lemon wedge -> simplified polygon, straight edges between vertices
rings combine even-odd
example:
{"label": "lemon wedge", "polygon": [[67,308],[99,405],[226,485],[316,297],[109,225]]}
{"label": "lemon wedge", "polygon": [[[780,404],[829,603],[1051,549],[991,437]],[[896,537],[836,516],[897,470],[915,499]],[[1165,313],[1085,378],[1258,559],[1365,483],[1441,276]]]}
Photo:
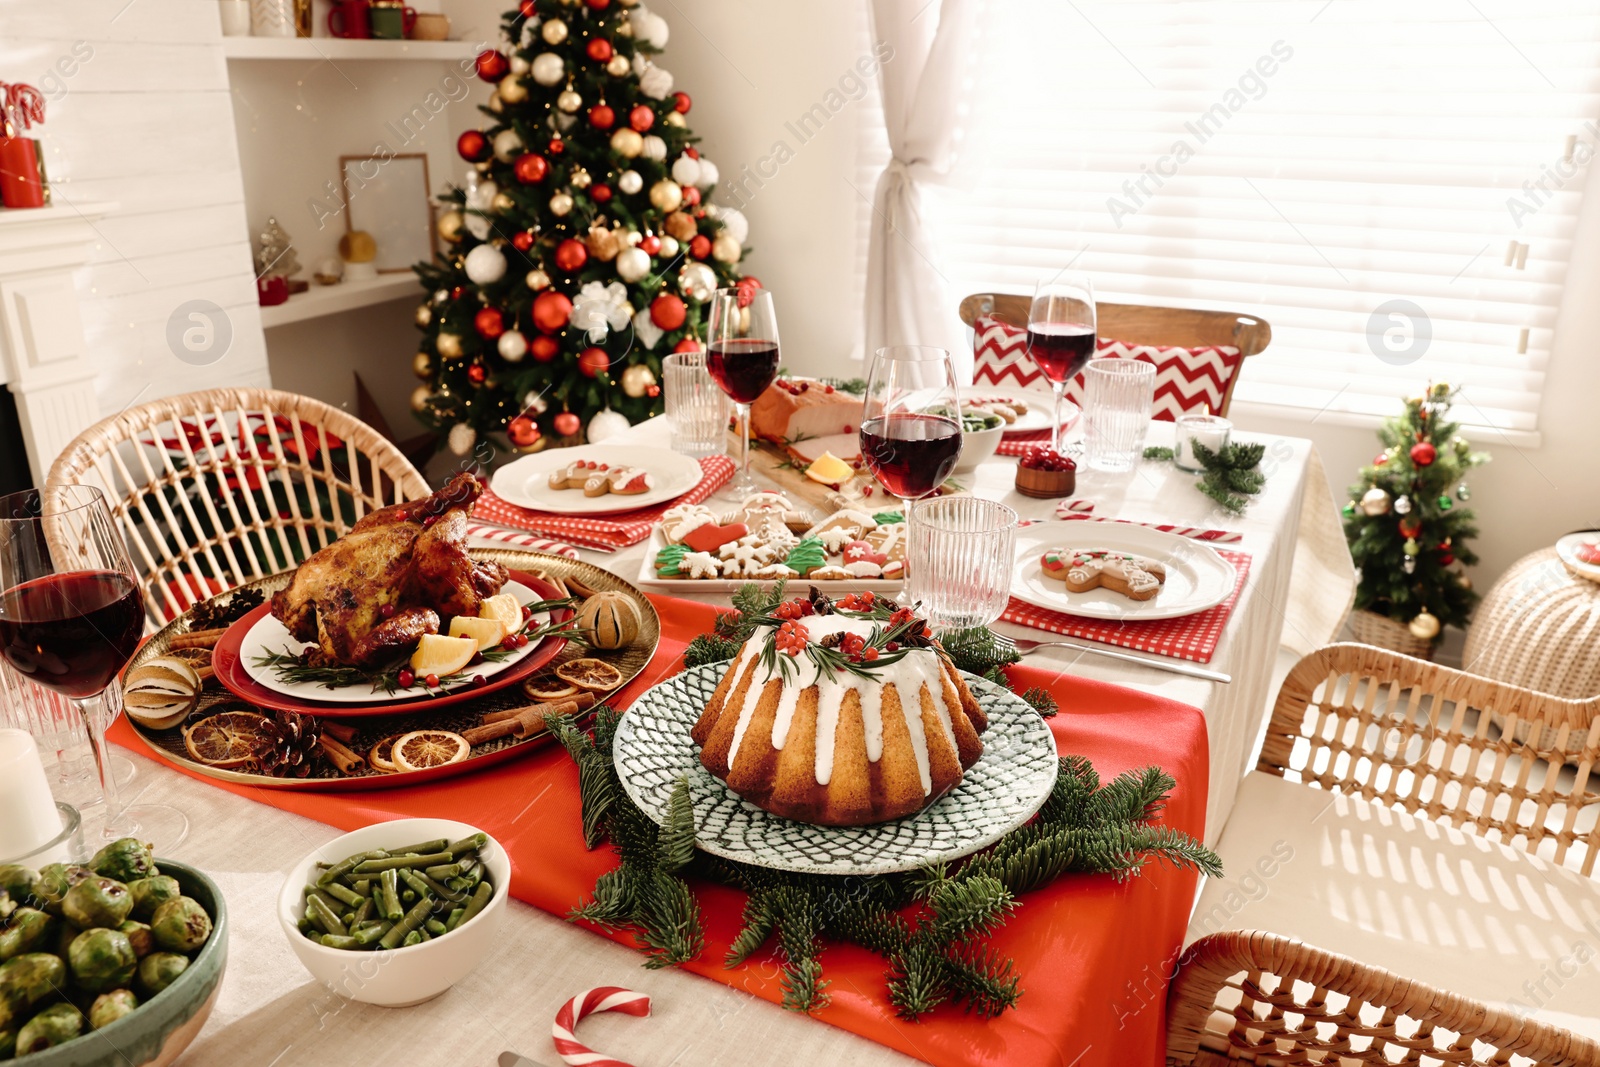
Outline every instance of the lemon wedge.
{"label": "lemon wedge", "polygon": [[421,639],[410,660],[410,667],[419,679],[432,674],[441,677],[453,674],[465,668],[479,650],[477,639],[426,633]]}
{"label": "lemon wedge", "polygon": [[515,596],[509,593],[501,593],[481,601],[479,613],[480,618],[498,620],[504,627],[507,634],[520,631],[522,623],[522,609]]}
{"label": "lemon wedge", "polygon": [[481,651],[492,647],[500,643],[506,635],[506,628],[498,618],[458,616],[453,617],[449,630],[450,637],[466,637],[474,640],[477,650]]}
{"label": "lemon wedge", "polygon": [[805,470],[806,477],[825,485],[839,484],[848,480],[855,474],[854,468],[831,453],[826,451]]}

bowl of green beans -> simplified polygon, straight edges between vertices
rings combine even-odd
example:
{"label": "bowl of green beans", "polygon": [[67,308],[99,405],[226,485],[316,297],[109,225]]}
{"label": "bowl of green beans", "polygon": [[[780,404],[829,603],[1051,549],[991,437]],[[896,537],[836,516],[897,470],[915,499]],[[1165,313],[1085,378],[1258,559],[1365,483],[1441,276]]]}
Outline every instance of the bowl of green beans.
{"label": "bowl of green beans", "polygon": [[278,898],[279,919],[293,951],[313,977],[348,999],[381,1006],[400,1007],[423,1002],[445,992],[493,952],[507,902],[511,872],[509,858],[496,840],[471,825],[444,819],[405,819],[375,824],[331,840],[300,861],[290,873]]}

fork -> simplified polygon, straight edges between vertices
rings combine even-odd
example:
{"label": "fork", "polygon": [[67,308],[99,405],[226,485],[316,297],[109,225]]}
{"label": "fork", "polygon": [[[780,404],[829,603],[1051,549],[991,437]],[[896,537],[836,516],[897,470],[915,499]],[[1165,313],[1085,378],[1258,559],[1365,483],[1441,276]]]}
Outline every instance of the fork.
{"label": "fork", "polygon": [[1230,684],[1232,679],[1230,675],[1181,662],[1155,659],[1073,641],[1041,641],[1029,639],[1018,639],[990,630],[1001,647],[1016,651],[1019,655],[1026,656],[1042,648],[1060,647],[1121,660],[1151,668],[1209,680],[1224,684]]}

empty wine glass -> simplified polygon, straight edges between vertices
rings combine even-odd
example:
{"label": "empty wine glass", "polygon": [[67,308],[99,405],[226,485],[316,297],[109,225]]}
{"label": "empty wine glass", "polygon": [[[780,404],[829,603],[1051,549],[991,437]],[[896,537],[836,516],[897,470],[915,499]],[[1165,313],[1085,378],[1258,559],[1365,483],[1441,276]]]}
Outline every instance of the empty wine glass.
{"label": "empty wine glass", "polygon": [[1054,397],[1052,448],[1059,453],[1063,450],[1061,436],[1062,401],[1066,383],[1084,370],[1096,348],[1096,307],[1092,283],[1086,274],[1061,272],[1038,283],[1030,309],[1026,352],[1051,384]]}
{"label": "empty wine glass", "polygon": [[770,290],[726,288],[714,293],[708,309],[706,369],[724,392],[736,403],[740,445],[739,472],[723,492],[731,497],[745,497],[759,489],[749,471],[749,406],[774,382],[779,364],[779,338],[772,296]]}
{"label": "empty wine glass", "polygon": [[145,622],[138,581],[121,535],[101,492],[92,486],[63,484],[0,497],[0,655],[19,674],[70,699],[88,728],[106,807],[105,834],[108,840],[131,835],[170,849],[187,835],[188,822],[181,812],[164,805],[121,806],[105,732],[122,711],[122,692],[115,680],[138,646]]}

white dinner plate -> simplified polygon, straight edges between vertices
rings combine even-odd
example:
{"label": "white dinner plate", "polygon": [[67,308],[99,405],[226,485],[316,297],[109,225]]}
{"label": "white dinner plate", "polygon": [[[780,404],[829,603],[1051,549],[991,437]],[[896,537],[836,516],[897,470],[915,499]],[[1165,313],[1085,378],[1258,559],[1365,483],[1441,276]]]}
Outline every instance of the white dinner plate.
{"label": "white dinner plate", "polygon": [[[402,697],[380,691],[374,692],[364,684],[332,690],[314,682],[283,682],[272,667],[256,664],[257,658],[268,653],[298,654],[308,643],[293,637],[283,624],[269,613],[253,625],[242,641],[239,656],[247,674],[260,685],[277,693],[321,704],[337,703],[352,704],[393,703]],[[535,640],[495,662],[480,662],[472,672],[488,678],[512,667],[540,646],[540,641]],[[535,591],[517,581],[507,581],[500,592],[513,594],[523,606],[541,600]],[[549,613],[540,611],[533,616],[532,625],[536,627],[549,623]],[[471,684],[467,676],[458,685]]]}
{"label": "white dinner plate", "polygon": [[[1209,546],[1189,538],[1129,524],[1075,521],[1049,521],[1019,528],[1015,538],[1016,558],[1011,595],[1029,604],[1073,615],[1107,620],[1148,621],[1179,617],[1202,611],[1221,603],[1231,594],[1237,578],[1234,568]],[[1151,600],[1136,601],[1109,590],[1097,589],[1081,593],[1068,592],[1064,583],[1044,576],[1040,558],[1051,548],[1076,549],[1102,548],[1150,558],[1164,564],[1168,575],[1161,591]]]}
{"label": "white dinner plate", "polygon": [[[598,516],[630,511],[673,500],[694,488],[704,476],[699,462],[664,448],[620,445],[592,445],[548,450],[520,458],[495,471],[490,486],[498,496],[520,507],[568,515]],[[608,465],[641,468],[654,476],[655,487],[643,494],[586,496],[581,488],[555,490],[547,482],[552,473],[582,459]]]}
{"label": "white dinner plate", "polygon": [[[961,400],[963,407],[986,398],[1004,401],[1008,399],[1021,401],[1027,405],[1027,410],[1015,423],[1007,424],[1003,434],[1031,433],[1050,429],[1051,412],[1054,402],[1053,395],[1047,391],[1041,392],[1011,388],[974,385],[961,389]],[[1062,425],[1069,427],[1075,423],[1079,414],[1079,407],[1070,401],[1062,400]]]}
{"label": "white dinner plate", "polygon": [[1559,539],[1556,544],[1558,555],[1566,567],[1574,574],[1592,581],[1600,582],[1600,565],[1584,562],[1577,557],[1577,550],[1587,544],[1600,544],[1600,531],[1589,531],[1566,535]]}

